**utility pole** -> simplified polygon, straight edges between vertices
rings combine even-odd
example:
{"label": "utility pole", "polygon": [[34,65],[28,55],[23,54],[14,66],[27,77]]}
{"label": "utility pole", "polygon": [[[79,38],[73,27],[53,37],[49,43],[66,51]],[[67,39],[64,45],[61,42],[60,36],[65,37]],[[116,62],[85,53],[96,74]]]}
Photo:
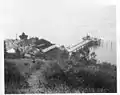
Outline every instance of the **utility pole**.
{"label": "utility pole", "polygon": [[111,51],[112,49],[112,41],[111,43]]}
{"label": "utility pole", "polygon": [[16,35],[16,41],[17,39],[17,33]]}

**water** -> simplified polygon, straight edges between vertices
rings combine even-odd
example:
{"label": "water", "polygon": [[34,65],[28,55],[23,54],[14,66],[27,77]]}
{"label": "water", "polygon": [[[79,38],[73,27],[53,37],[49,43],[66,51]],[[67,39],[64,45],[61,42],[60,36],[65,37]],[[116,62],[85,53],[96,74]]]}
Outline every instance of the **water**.
{"label": "water", "polygon": [[114,65],[118,64],[116,62],[116,44],[114,41],[111,46],[111,42],[105,42],[102,47],[99,48],[95,50],[97,57],[96,58],[103,62],[107,62],[106,61],[111,63],[112,64],[116,64]]}

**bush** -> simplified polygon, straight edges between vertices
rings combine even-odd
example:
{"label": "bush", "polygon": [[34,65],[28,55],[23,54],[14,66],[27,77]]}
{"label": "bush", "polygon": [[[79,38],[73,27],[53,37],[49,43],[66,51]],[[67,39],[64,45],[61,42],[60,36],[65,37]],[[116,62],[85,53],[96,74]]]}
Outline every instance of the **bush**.
{"label": "bush", "polygon": [[[66,66],[64,68],[60,68],[60,72],[58,73],[54,72],[54,73],[50,71],[55,71],[53,70],[58,69],[53,65],[60,66],[55,64],[57,64],[57,63],[50,65],[49,63],[49,68],[48,68],[44,71],[47,73],[43,73],[47,76],[47,81],[50,86],[51,83],[52,87],[54,83],[57,84],[60,82],[62,85],[62,83],[66,83],[66,84],[69,88],[70,89],[74,89],[79,87],[88,88],[90,89],[88,90],[86,91],[89,92],[101,92],[100,91],[114,93],[117,92],[117,88],[116,85],[117,87],[116,72],[115,66],[114,69],[112,65],[109,65],[106,67],[105,68],[103,64],[85,64],[81,62],[80,62],[76,64],[71,61],[67,61]],[[54,80],[56,80],[56,79],[60,81],[59,82]],[[91,90],[94,89],[93,91],[90,91],[91,88]],[[52,73],[50,76],[50,72]],[[54,81],[52,82],[53,79]],[[99,91],[97,90],[101,90]]]}
{"label": "bush", "polygon": [[[41,67],[37,69],[41,72],[44,77],[45,82],[45,89],[54,93],[54,91],[63,92],[63,93],[66,92],[62,90],[60,91],[58,91],[58,89],[60,90],[62,88],[60,87],[67,88],[66,93],[73,91],[74,92],[78,91],[81,92],[88,92],[86,93],[95,92],[112,92],[110,93],[116,92],[117,89],[116,84],[117,86],[116,79],[116,70],[114,65],[114,67],[111,65],[107,65],[107,67],[102,64],[85,64],[82,62],[73,63],[73,61],[68,60],[62,68],[58,65],[56,61],[52,61],[40,62],[37,63],[34,68]],[[64,87],[59,85],[64,84]],[[43,83],[42,80],[41,81],[40,79],[41,83]],[[56,89],[55,91],[56,87],[58,87],[57,90]],[[38,65],[41,64],[43,65]],[[79,88],[81,89],[78,89]]]}
{"label": "bush", "polygon": [[105,67],[101,64],[95,64],[81,65],[79,64],[81,63],[77,63],[80,65],[75,66],[74,64],[75,63],[71,64],[71,68],[70,69],[68,65],[68,69],[65,75],[68,77],[69,83],[70,84],[74,87],[77,87],[83,85],[85,87],[96,88],[94,89],[102,88],[107,89],[107,92],[116,92],[117,88],[116,86],[117,86],[116,74],[116,70],[115,67],[114,67],[111,65],[107,65],[107,67]]}
{"label": "bush", "polygon": [[[32,91],[33,89],[31,91],[35,93],[35,92],[37,88],[39,93],[42,93],[40,92],[39,91],[40,89],[43,89],[43,93],[83,93],[81,92],[88,93],[98,93],[109,92],[114,93],[112,92],[117,92],[117,86],[116,88],[117,83],[116,78],[116,66],[108,64],[109,63],[97,64],[84,64],[84,61],[73,63],[75,62],[71,60],[65,61],[64,65],[60,66],[61,63],[58,64],[57,61],[46,61],[36,60],[36,63],[32,64],[29,74],[33,74],[31,75],[37,77],[37,79],[35,79],[35,81],[39,87],[34,89],[35,91]],[[18,84],[21,84],[24,80],[25,82],[25,79],[16,68],[15,64],[9,63],[5,61],[5,81],[7,85],[6,87],[8,86],[8,83],[11,87],[15,87],[15,90],[12,88],[12,90],[6,88],[6,94],[7,93],[18,93],[18,90],[16,89],[17,87],[19,90],[20,86],[20,85],[18,87],[15,85]],[[13,86],[10,85],[12,84]],[[33,80],[34,82],[34,79]],[[42,88],[41,87],[42,85]],[[9,91],[11,92],[8,92]]]}

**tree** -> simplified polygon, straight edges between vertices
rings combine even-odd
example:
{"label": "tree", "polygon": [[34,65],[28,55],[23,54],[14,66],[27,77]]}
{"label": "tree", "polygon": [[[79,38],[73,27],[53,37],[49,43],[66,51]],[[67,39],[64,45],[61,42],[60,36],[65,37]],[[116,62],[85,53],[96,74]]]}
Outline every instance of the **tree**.
{"label": "tree", "polygon": [[[101,40],[96,38],[90,38],[90,36],[86,36],[88,37],[84,37],[83,40],[84,41],[89,40],[89,42],[84,45],[84,47],[73,53],[75,54],[72,54],[72,58],[76,59],[80,58],[78,59],[83,60],[87,62],[91,60],[97,60],[95,59],[96,55],[95,52],[91,52],[90,48],[91,49],[92,48],[96,49],[96,48],[100,47],[101,43]],[[76,55],[77,55],[77,56],[76,57]]]}
{"label": "tree", "polygon": [[28,34],[27,36],[24,32],[19,36],[21,40],[26,40],[28,36]]}
{"label": "tree", "polygon": [[96,55],[95,52],[92,52],[90,55],[91,59],[95,59]]}

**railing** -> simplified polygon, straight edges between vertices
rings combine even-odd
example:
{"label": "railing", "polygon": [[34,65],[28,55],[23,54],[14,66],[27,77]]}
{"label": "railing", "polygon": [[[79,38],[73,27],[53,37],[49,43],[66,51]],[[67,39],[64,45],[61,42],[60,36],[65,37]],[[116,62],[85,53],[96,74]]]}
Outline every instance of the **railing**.
{"label": "railing", "polygon": [[73,52],[80,49],[84,46],[90,41],[88,40],[84,41],[83,41],[73,46],[69,49],[66,49],[70,52]]}

